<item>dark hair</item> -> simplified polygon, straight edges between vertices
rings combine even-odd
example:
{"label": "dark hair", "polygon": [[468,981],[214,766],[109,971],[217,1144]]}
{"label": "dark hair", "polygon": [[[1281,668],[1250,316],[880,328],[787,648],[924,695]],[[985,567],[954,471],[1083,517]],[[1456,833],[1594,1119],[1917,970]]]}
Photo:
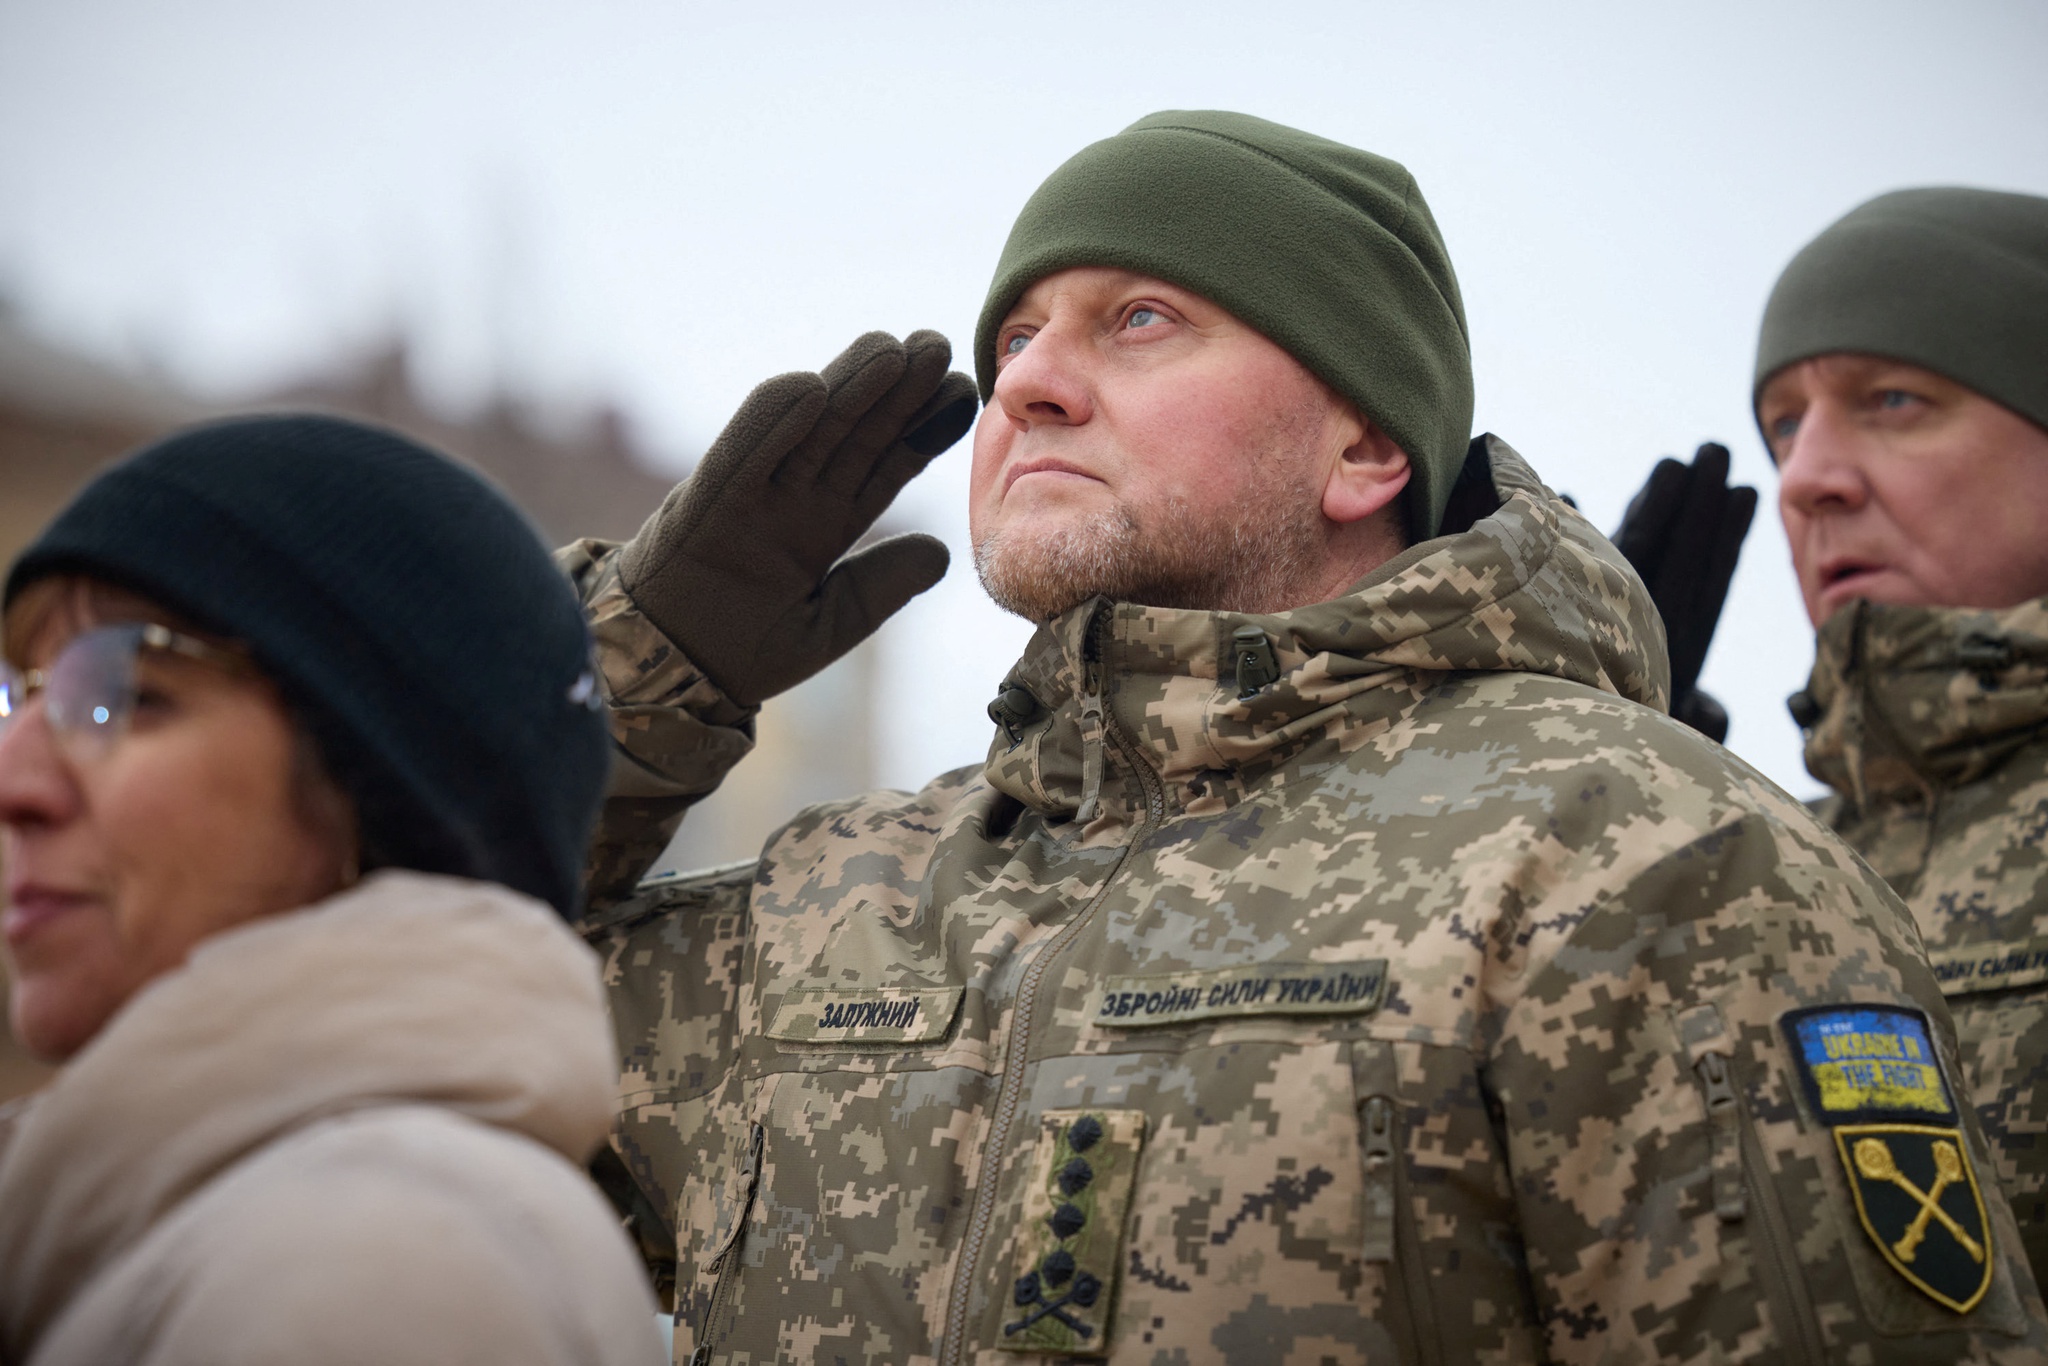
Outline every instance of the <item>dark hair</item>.
{"label": "dark hair", "polygon": [[[70,636],[107,624],[148,621],[202,639],[230,652],[247,653],[238,642],[221,636],[138,593],[74,573],[38,578],[8,602],[0,623],[0,654],[17,667],[26,667],[32,652],[54,630]],[[356,873],[384,864],[364,847],[354,803],[331,774],[310,729],[281,696],[279,700],[290,719],[294,744],[288,782],[294,812],[309,829],[327,832],[347,851],[347,862]]]}

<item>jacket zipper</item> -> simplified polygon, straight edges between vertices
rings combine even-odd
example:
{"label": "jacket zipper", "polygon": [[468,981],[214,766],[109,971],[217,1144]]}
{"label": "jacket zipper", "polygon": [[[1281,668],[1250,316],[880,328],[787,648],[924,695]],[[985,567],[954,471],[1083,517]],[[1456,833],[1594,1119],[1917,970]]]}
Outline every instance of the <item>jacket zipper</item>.
{"label": "jacket zipper", "polygon": [[1725,1224],[1747,1224],[1753,1229],[1752,1240],[1773,1317],[1787,1319],[1778,1329],[1791,1361],[1820,1365],[1825,1359],[1816,1314],[1798,1265],[1792,1239],[1769,1181],[1765,1158],[1726,1056],[1712,1052],[1701,1055],[1694,1069],[1702,1087],[1709,1124],[1712,1194],[1717,1218]]}
{"label": "jacket zipper", "polygon": [[1731,1080],[1728,1059],[1720,1053],[1705,1053],[1695,1068],[1703,1089],[1711,1136],[1710,1165],[1713,1196],[1717,1216],[1722,1223],[1739,1223],[1745,1220],[1748,1205],[1747,1186],[1741,1140],[1744,1125],[1739,1098]]}
{"label": "jacket zipper", "polygon": [[1442,1340],[1434,1313],[1420,1239],[1405,1175],[1405,1161],[1397,1160],[1394,1165],[1395,1231],[1400,1252],[1395,1269],[1409,1305],[1419,1360],[1426,1366],[1439,1366],[1443,1359]]}
{"label": "jacket zipper", "polygon": [[1791,1362],[1822,1366],[1825,1358],[1814,1307],[1798,1265],[1791,1237],[1773,1191],[1769,1187],[1764,1155],[1753,1126],[1744,1115],[1741,1137],[1749,1208],[1757,1216],[1752,1222],[1765,1278],[1766,1294],[1775,1314],[1782,1313],[1789,1318],[1780,1335]]}
{"label": "jacket zipper", "polygon": [[1397,1130],[1396,1101],[1385,1095],[1371,1095],[1365,1103],[1364,1156],[1367,1210],[1363,1260],[1387,1266],[1389,1279],[1399,1281],[1399,1292],[1407,1312],[1417,1359],[1424,1366],[1435,1366],[1442,1361],[1441,1336],[1437,1333],[1420,1240],[1409,1201],[1402,1156],[1404,1146]]}
{"label": "jacket zipper", "polygon": [[765,1128],[757,1122],[751,1125],[745,1168],[746,1193],[735,1219],[734,1229],[724,1249],[714,1261],[712,1269],[717,1278],[711,1299],[702,1320],[698,1342],[688,1361],[688,1366],[708,1366],[717,1329],[738,1277],[738,1266],[745,1239],[745,1231],[758,1190],[765,1137]]}
{"label": "jacket zipper", "polygon": [[[958,1366],[964,1355],[972,1290],[993,1216],[997,1178],[1019,1107],[1025,1068],[1025,1052],[1034,1016],[1039,985],[1047,969],[1115,887],[1142,836],[1164,820],[1164,797],[1156,773],[1125,738],[1119,725],[1105,706],[1103,741],[1114,744],[1136,773],[1146,795],[1146,816],[1133,830],[1120,859],[1097,893],[1034,959],[1021,978],[1004,1056],[1004,1074],[981,1162],[979,1186],[953,1281],[939,1366]],[[1101,683],[1098,645],[1087,694],[1099,698]],[[1111,609],[1104,608],[1091,631],[1105,632]]]}

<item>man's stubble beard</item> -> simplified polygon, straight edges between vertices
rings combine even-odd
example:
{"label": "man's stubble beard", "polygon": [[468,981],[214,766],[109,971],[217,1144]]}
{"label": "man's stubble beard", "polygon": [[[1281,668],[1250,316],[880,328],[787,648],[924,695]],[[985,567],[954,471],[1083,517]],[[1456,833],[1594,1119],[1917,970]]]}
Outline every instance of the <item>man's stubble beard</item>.
{"label": "man's stubble beard", "polygon": [[1047,527],[992,531],[974,544],[975,565],[984,588],[999,606],[1029,620],[1042,623],[1095,596],[1157,607],[1268,614],[1319,599],[1330,565],[1330,525],[1321,513],[1321,469],[1308,455],[1305,413],[1277,421],[1263,449],[1249,456],[1258,468],[1251,485],[1263,495],[1204,522],[1185,500],[1176,498],[1142,510],[1123,503]]}

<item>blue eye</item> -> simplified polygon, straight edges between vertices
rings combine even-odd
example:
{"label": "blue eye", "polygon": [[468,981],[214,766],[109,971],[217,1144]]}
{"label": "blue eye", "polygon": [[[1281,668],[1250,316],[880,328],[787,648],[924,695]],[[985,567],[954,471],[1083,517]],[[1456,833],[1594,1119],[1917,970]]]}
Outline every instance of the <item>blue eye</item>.
{"label": "blue eye", "polygon": [[1029,337],[1024,334],[1017,334],[1008,339],[1004,346],[1005,355],[1014,355],[1019,353],[1028,345]]}
{"label": "blue eye", "polygon": [[1787,440],[1796,435],[1799,423],[1797,418],[1787,418],[1776,419],[1771,425],[1771,436],[1777,440]]}
{"label": "blue eye", "polygon": [[1895,409],[1903,407],[1915,400],[1916,396],[1905,391],[1891,389],[1882,391],[1879,396],[1880,406],[1889,409]]}
{"label": "blue eye", "polygon": [[1143,306],[1132,311],[1127,320],[1127,326],[1134,328],[1146,327],[1162,321],[1162,316],[1155,310]]}

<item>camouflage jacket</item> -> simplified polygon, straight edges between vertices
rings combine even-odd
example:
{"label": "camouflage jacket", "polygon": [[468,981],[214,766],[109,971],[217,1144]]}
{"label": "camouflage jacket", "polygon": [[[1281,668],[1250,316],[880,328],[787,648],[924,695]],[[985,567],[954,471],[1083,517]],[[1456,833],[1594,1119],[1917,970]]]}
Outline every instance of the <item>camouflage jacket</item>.
{"label": "camouflage jacket", "polygon": [[[808,810],[770,840],[757,864],[657,883],[594,914],[625,1060],[616,1146],[636,1189],[644,1246],[673,1265],[677,1362],[1001,1364],[1057,1356],[1149,1363],[2043,1359],[2048,1335],[2006,1205],[1975,1180],[1984,1149],[1973,1115],[1949,1104],[1954,1039],[1899,902],[1795,801],[1661,713],[1664,661],[1648,596],[1610,546],[1489,437],[1493,511],[1459,534],[1414,547],[1336,601],[1261,617],[1088,602],[1041,629],[1007,677],[989,759],[910,794],[883,792]],[[705,682],[633,622],[599,546],[574,564],[596,616],[635,784],[701,792],[711,742],[679,720],[708,700]],[[647,746],[633,716],[667,700],[674,756]]]}
{"label": "camouflage jacket", "polygon": [[1999,612],[1858,605],[1835,615],[1820,633],[1815,671],[1800,709],[1811,723],[1805,752],[1809,769],[1837,793],[1822,806],[1822,816],[1892,884],[1915,915],[1957,1026],[1965,1083],[1992,1145],[1998,1173],[2019,1220],[2037,1279],[2048,1278],[2048,845],[2048,599]]}

